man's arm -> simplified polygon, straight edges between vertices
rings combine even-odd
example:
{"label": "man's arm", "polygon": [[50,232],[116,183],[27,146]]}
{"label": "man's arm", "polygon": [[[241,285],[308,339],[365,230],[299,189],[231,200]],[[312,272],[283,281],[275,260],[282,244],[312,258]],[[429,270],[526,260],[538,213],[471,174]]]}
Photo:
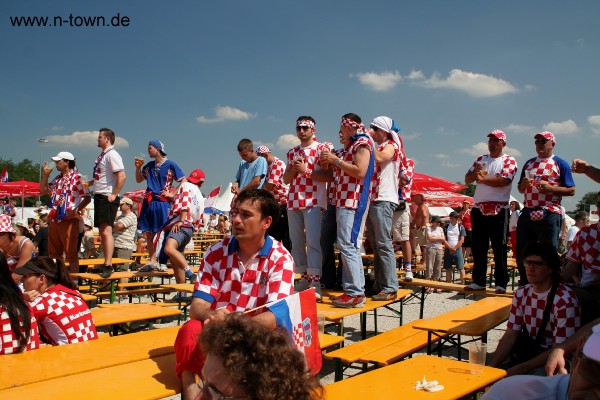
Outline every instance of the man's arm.
{"label": "man's arm", "polygon": [[393,158],[396,153],[394,146],[388,143],[384,147],[382,151],[380,151],[376,148],[374,148],[374,150],[375,160],[376,164],[382,164],[393,159]]}
{"label": "man's arm", "polygon": [[314,170],[310,177],[314,180],[321,182],[332,182],[334,181],[333,172],[333,168],[327,168],[329,169]]}
{"label": "man's arm", "polygon": [[276,319],[274,315],[271,311],[268,310],[266,311],[253,317],[253,320],[258,322],[264,325],[273,330],[276,328]]}
{"label": "man's arm", "polygon": [[511,179],[502,177],[492,177],[488,178],[486,177],[482,179],[477,179],[477,183],[480,184],[484,184],[493,187],[502,187],[511,185],[512,181]]}
{"label": "man's arm", "polygon": [[574,353],[581,339],[590,334],[594,326],[600,324],[600,318],[595,320],[590,322],[578,330],[575,334],[571,336],[562,343],[556,345],[549,353],[545,366],[546,371],[549,376],[551,376],[557,373],[562,374],[568,373],[565,367],[564,353]]}
{"label": "man's arm", "polygon": [[211,309],[211,304],[207,301],[197,297],[193,297],[190,306],[190,319],[196,320],[203,321],[212,317],[216,317],[217,313],[216,311]]}
{"label": "man's arm", "polygon": [[509,355],[517,341],[519,336],[520,332],[512,329],[507,328],[504,334],[498,343],[496,351],[492,355],[490,361],[489,366],[496,367],[502,364]]}
{"label": "man's arm", "polygon": [[600,184],[600,169],[594,166],[583,160],[578,159],[574,159],[572,163],[571,170],[576,173],[582,173],[591,179]]}
{"label": "man's arm", "polygon": [[[575,186],[570,187],[558,186],[553,186],[549,184],[549,183],[545,181],[540,182],[535,184],[537,188],[540,193],[551,193],[562,196],[574,196],[576,190]],[[520,186],[519,187],[519,191],[521,191]]]}
{"label": "man's arm", "polygon": [[246,190],[248,190],[259,188],[262,177],[262,175],[257,175],[244,187],[238,190],[238,194]]}
{"label": "man's arm", "polygon": [[108,201],[111,202],[115,200],[115,199],[119,194],[126,180],[126,176],[125,171],[120,171],[115,173],[116,177],[117,175],[117,180],[115,186],[114,186],[112,194],[108,196]]}

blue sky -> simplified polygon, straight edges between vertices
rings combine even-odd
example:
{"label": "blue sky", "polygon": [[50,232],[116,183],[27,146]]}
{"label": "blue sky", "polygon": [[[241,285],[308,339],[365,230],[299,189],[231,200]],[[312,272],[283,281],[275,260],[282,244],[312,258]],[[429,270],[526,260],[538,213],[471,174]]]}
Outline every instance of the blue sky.
{"label": "blue sky", "polygon": [[[542,130],[554,131],[558,142],[554,153],[570,162],[576,156],[597,164],[600,141],[600,1],[515,1],[493,2],[471,1],[226,1],[55,1],[1,2],[0,47],[3,61],[0,65],[0,157],[17,161],[26,158],[47,160],[62,149],[75,153],[80,170],[89,174],[98,151],[95,140],[99,127],[111,127],[119,137],[117,146],[126,163],[128,178],[126,190],[142,187],[134,181],[133,156],[145,150],[148,140],[156,137],[164,142],[169,156],[187,173],[198,166],[208,174],[204,192],[233,180],[239,160],[235,145],[244,137],[268,146],[280,158],[294,145],[296,116],[307,114],[316,117],[318,140],[336,143],[340,117],[349,111],[359,114],[366,123],[378,115],[389,115],[402,128],[407,154],[416,160],[417,171],[460,182],[476,155],[486,153],[486,134],[493,129],[504,129],[508,135],[507,152],[517,158],[520,166],[534,154],[533,135]],[[130,19],[127,27],[12,27],[10,17],[83,17],[103,16],[108,23],[117,13]],[[563,202],[570,210],[582,195],[599,187],[583,176],[576,176],[577,196]],[[38,145],[37,138],[46,137],[50,143]],[[513,195],[520,198],[513,184]]]}

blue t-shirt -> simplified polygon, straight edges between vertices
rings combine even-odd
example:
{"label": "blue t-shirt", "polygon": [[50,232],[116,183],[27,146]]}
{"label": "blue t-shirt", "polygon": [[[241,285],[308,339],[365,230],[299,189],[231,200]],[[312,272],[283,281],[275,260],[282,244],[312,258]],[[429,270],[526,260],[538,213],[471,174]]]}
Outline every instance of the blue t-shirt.
{"label": "blue t-shirt", "polygon": [[142,175],[147,181],[148,190],[153,192],[154,194],[159,195],[163,189],[172,186],[173,181],[180,181],[185,175],[175,162],[167,159],[161,165],[157,167],[154,160],[147,163],[142,169]]}
{"label": "blue t-shirt", "polygon": [[259,156],[257,159],[250,163],[245,161],[241,161],[236,175],[236,179],[239,183],[239,189],[243,188],[249,184],[257,175],[261,177],[260,183],[258,189],[262,188],[265,181],[267,169],[267,160],[263,157]]}

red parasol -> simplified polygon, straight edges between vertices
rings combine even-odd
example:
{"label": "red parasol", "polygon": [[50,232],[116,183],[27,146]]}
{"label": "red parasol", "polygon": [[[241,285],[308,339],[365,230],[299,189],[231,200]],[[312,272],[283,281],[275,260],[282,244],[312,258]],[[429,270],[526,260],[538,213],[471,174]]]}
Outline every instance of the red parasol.
{"label": "red parasol", "polygon": [[413,195],[418,194],[422,194],[429,205],[437,207],[461,207],[463,201],[468,200],[472,203],[473,201],[471,197],[456,193],[458,191],[466,188],[466,186],[439,178],[430,176],[425,174],[415,173],[414,172],[411,193]]}
{"label": "red parasol", "polygon": [[22,180],[18,181],[0,183],[0,196],[21,197],[21,203],[22,211],[23,213],[24,197],[34,197],[40,195],[40,183],[36,182],[25,181],[23,178]]}
{"label": "red parasol", "polygon": [[131,199],[134,203],[142,203],[146,192],[146,188],[142,188],[140,189],[132,190],[124,193],[122,197],[127,197]]}

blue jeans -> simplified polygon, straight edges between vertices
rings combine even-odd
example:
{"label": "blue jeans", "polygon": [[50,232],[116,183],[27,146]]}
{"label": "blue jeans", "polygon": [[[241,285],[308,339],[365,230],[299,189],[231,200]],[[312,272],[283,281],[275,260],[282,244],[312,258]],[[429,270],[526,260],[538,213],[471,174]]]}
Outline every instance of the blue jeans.
{"label": "blue jeans", "polygon": [[374,268],[375,280],[374,289],[379,292],[394,293],[398,290],[399,284],[396,269],[396,261],[394,253],[392,238],[392,219],[396,204],[388,201],[375,201],[370,204],[366,221],[367,236],[373,250],[374,256]]}
{"label": "blue jeans", "polygon": [[517,263],[519,274],[519,284],[527,284],[528,282],[523,262],[522,252],[526,245],[530,241],[543,241],[551,243],[555,250],[558,250],[559,236],[562,222],[561,215],[546,211],[544,213],[544,218],[539,221],[531,221],[530,216],[531,208],[524,208],[519,217],[517,225]]}
{"label": "blue jeans", "polygon": [[336,208],[337,229],[338,243],[341,255],[343,267],[342,278],[342,282],[344,293],[348,295],[355,296],[364,295],[364,286],[365,282],[363,268],[362,259],[359,248],[352,243],[351,237],[356,211],[344,208]]}
{"label": "blue jeans", "polygon": [[321,229],[321,211],[320,207],[313,207],[313,208],[301,210],[287,210],[290,237],[292,245],[292,249],[291,253],[294,260],[296,273],[306,273],[309,275],[321,275],[322,269],[322,256],[320,243]]}

